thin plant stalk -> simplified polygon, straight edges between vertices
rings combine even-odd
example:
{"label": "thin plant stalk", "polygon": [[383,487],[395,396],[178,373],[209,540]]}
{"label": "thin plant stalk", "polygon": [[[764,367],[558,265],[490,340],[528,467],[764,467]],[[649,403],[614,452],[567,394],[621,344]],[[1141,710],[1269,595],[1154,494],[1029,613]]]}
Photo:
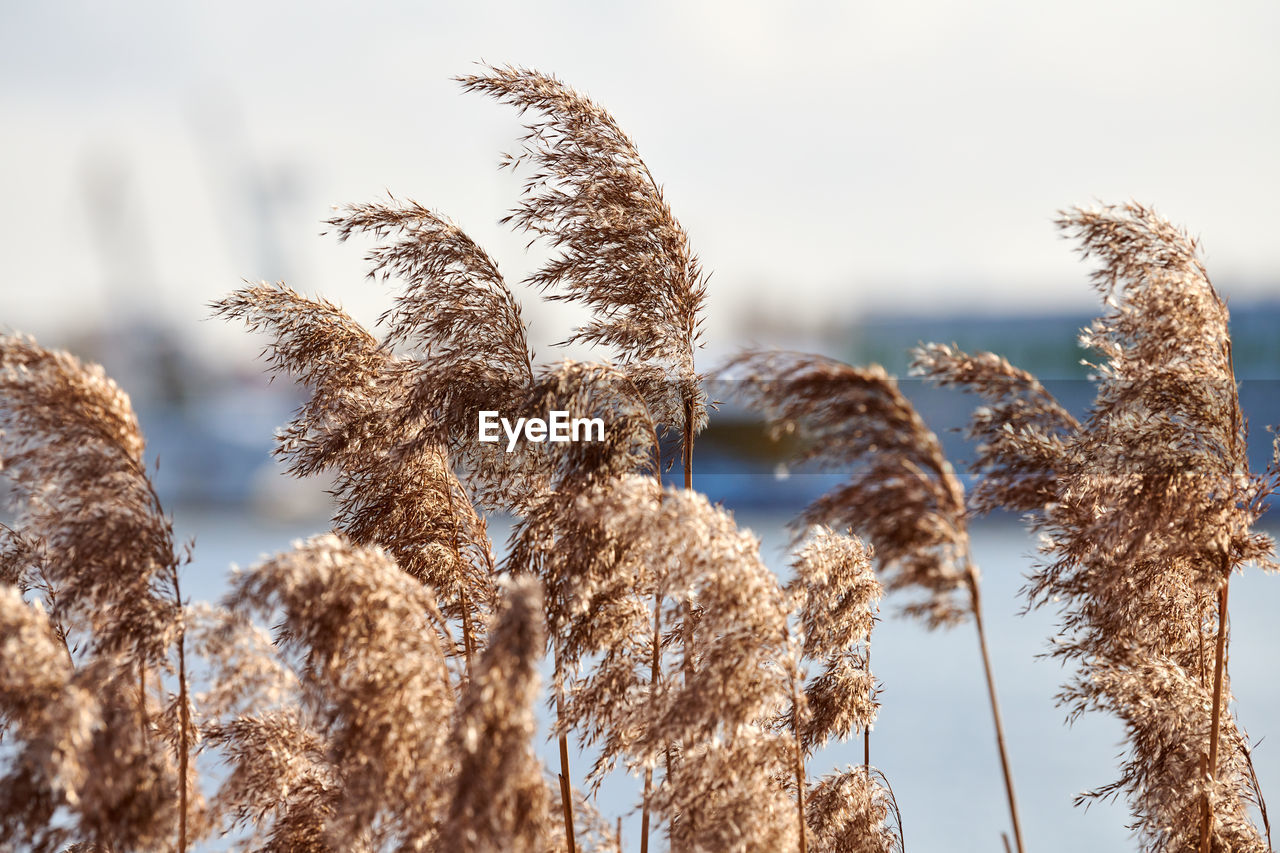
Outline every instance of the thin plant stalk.
{"label": "thin plant stalk", "polygon": [[470,607],[470,602],[464,590],[460,595],[460,602],[462,609],[462,620],[466,674],[469,680],[472,664],[472,660],[474,648],[473,644],[471,619],[469,611]]}
{"label": "thin plant stalk", "polygon": [[[864,729],[863,737],[864,743],[864,769],[868,783],[870,779],[870,723]],[[870,662],[871,652],[868,644],[866,652],[866,668],[870,671]]]}
{"label": "thin plant stalk", "polygon": [[804,754],[801,739],[799,712],[800,697],[797,685],[793,679],[792,718],[794,761],[794,768],[797,792],[797,803],[799,834],[799,853],[807,853],[807,824],[805,810],[806,776]]}
{"label": "thin plant stalk", "polygon": [[[654,606],[653,653],[651,667],[651,684],[656,688],[660,673],[661,635],[661,595],[655,592]],[[652,791],[653,767],[646,767],[644,778],[644,785],[641,826],[641,853],[648,853],[648,846],[650,821],[649,802]]]}
{"label": "thin plant stalk", "polygon": [[[685,490],[693,490],[693,447],[694,443],[693,426],[693,404],[691,400],[686,400],[684,406],[684,423],[682,447],[684,486]],[[692,606],[686,603],[684,609],[684,617],[682,631],[684,646],[684,670],[686,678],[690,675],[692,664],[691,651],[693,640]]]}
{"label": "thin plant stalk", "polygon": [[146,674],[145,663],[140,662],[138,666],[139,684],[139,717],[140,733],[144,740],[147,736],[148,728],[148,716],[146,702]]}
{"label": "thin plant stalk", "polygon": [[179,609],[179,626],[177,642],[178,660],[179,702],[179,720],[180,724],[179,739],[179,827],[178,852],[183,853],[187,850],[189,747],[190,715],[185,656],[185,623],[177,567],[171,567],[174,593]]}
{"label": "thin plant stalk", "polygon": [[[694,420],[694,407],[691,399],[684,402],[684,419],[682,439],[682,460],[684,488],[691,491],[693,480],[693,469],[692,462],[694,438],[693,428]],[[692,669],[692,657],[690,651],[692,644],[692,609],[687,603],[683,610],[682,640],[684,648],[683,671],[686,680],[690,677]],[[646,769],[645,777],[644,802],[642,809],[641,853],[648,853],[649,812],[648,802],[652,789],[652,769]],[[661,598],[655,595],[654,644],[654,652],[651,675],[653,684],[657,683],[660,667],[660,645],[661,641],[660,624]],[[669,772],[670,750],[666,754]]]}
{"label": "thin plant stalk", "polygon": [[[567,735],[562,731],[558,737],[560,767],[559,782],[568,853],[576,853],[576,842],[574,830],[574,821]],[[558,721],[564,717],[564,701],[563,686],[557,676],[557,715]]]}
{"label": "thin plant stalk", "polygon": [[[693,405],[691,400],[686,399],[684,405],[684,417],[682,445],[684,488],[688,491],[693,489],[693,447],[694,443],[693,422]],[[686,683],[692,677],[694,633],[693,608],[686,598],[683,610],[682,636],[683,640],[683,670]]]}
{"label": "thin plant stalk", "polygon": [[686,400],[684,406],[683,454],[684,484],[685,489],[692,489],[694,433],[694,406],[692,400]]}
{"label": "thin plant stalk", "polygon": [[[465,662],[465,676],[468,681],[471,673],[474,649],[473,632],[470,615],[470,603],[464,588],[460,593],[460,605],[462,612],[462,621]],[[452,488],[446,488],[446,497],[449,516],[452,520],[452,544],[454,556],[460,559],[461,555],[459,537],[459,521],[454,509],[453,503],[454,497]],[[441,450],[439,456],[442,466],[448,464]]]}
{"label": "thin plant stalk", "polygon": [[979,587],[976,574],[971,564],[967,576],[971,599],[971,606],[978,637],[1001,765],[1008,801],[1015,843],[1018,853],[1025,853],[1024,849],[1014,788],[1007,752],[1002,721],[985,632]]}
{"label": "thin plant stalk", "polygon": [[[1213,697],[1208,765],[1208,779],[1210,783],[1216,780],[1225,661],[1225,654],[1228,611],[1229,575],[1224,578],[1218,592],[1218,620],[1215,655]],[[1199,848],[1202,853],[1209,853],[1213,815],[1211,807],[1209,789],[1205,793]]]}

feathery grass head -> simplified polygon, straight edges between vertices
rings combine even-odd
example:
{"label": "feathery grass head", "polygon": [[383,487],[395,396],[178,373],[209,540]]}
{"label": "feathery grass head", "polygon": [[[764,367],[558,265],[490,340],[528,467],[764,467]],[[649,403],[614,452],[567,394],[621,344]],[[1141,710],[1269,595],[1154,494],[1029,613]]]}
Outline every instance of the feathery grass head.
{"label": "feathery grass head", "polygon": [[807,708],[800,734],[805,750],[812,751],[835,737],[845,740],[852,732],[866,729],[873,723],[878,710],[874,679],[870,671],[866,653],[882,590],[872,568],[873,551],[858,538],[839,534],[825,527],[816,527],[794,561],[795,575],[788,587],[799,624],[802,658],[822,662],[823,671],[805,686],[803,705]]}
{"label": "feathery grass head", "polygon": [[[1064,213],[1058,225],[1081,243],[1083,254],[1101,262],[1093,277],[1107,312],[1082,333],[1081,342],[1102,357],[1093,367],[1098,394],[1085,423],[1078,423],[1029,375],[990,354],[968,355],[936,344],[916,351],[916,371],[944,384],[960,385],[978,392],[992,405],[975,415],[969,434],[981,440],[977,507],[1021,509],[1044,535],[1045,561],[1031,577],[1026,592],[1033,607],[1055,602],[1062,612],[1061,632],[1049,655],[1079,666],[1057,699],[1075,716],[1093,709],[1114,713],[1128,726],[1129,746],[1117,781],[1081,798],[1127,794],[1145,850],[1160,852],[1196,848],[1204,803],[1211,803],[1210,849],[1261,850],[1265,846],[1247,816],[1247,802],[1258,798],[1244,742],[1229,711],[1219,716],[1231,696],[1225,675],[1215,697],[1214,636],[1225,618],[1223,584],[1242,563],[1269,559],[1272,541],[1249,530],[1275,486],[1275,471],[1259,478],[1248,471],[1243,424],[1232,365],[1227,311],[1198,257],[1195,241],[1147,208],[1133,204]],[[1223,745],[1213,769],[1207,759],[1219,740]]]}
{"label": "feathery grass head", "polygon": [[896,801],[880,773],[862,768],[849,768],[844,771],[827,775],[813,784],[807,795],[806,811],[813,849],[822,853],[895,853],[903,850],[901,820]]}
{"label": "feathery grass head", "polygon": [[327,759],[333,766],[341,787],[326,827],[326,838],[336,839],[340,848],[350,840],[369,836],[376,846],[384,842],[421,843],[430,837],[451,776],[445,740],[454,700],[442,648],[443,620],[428,589],[402,572],[382,550],[356,547],[337,535],[316,537],[235,577],[227,605],[230,609],[265,615],[280,611],[279,644],[286,654],[296,657],[304,704],[327,743]]}
{"label": "feathery grass head", "polygon": [[384,313],[378,323],[388,328],[387,345],[406,344],[451,365],[455,372],[465,372],[467,367],[499,377],[529,379],[533,360],[520,307],[490,256],[453,222],[413,201],[400,202],[392,197],[386,204],[351,204],[328,222],[342,242],[357,234],[369,234],[380,242],[365,258],[371,263],[370,278],[400,279],[406,287],[397,295],[395,306]]}
{"label": "feathery grass head", "polygon": [[296,378],[311,394],[291,422],[277,437],[276,455],[288,462],[290,471],[300,477],[350,465],[350,459],[369,442],[384,442],[379,420],[394,401],[398,403],[403,392],[393,356],[379,348],[377,339],[338,306],[324,299],[308,299],[284,284],[263,282],[246,286],[211,305],[218,317],[242,320],[250,331],[269,333],[270,340],[263,352],[274,373]]}
{"label": "feathery grass head", "polygon": [[694,365],[694,348],[699,344],[701,315],[706,296],[706,279],[681,227],[633,142],[606,110],[554,77],[528,68],[488,67],[484,73],[460,77],[463,87],[535,114],[523,140],[524,154],[503,161],[514,168],[528,157],[538,169],[526,182],[520,206],[507,218],[517,228],[544,240],[560,253],[529,279],[535,285],[553,292],[550,298],[582,303],[593,312],[592,320],[569,339],[614,348],[644,392],[656,421],[664,425],[683,425],[687,407],[692,408],[691,428],[700,430],[705,422],[705,402]]}
{"label": "feathery grass head", "polygon": [[604,734],[603,762],[625,758],[631,766],[654,765],[672,744],[705,744],[734,737],[746,727],[775,716],[789,698],[786,601],[776,578],[761,562],[756,537],[738,529],[731,516],[695,492],[662,487],[653,477],[634,476],[603,484],[579,497],[573,511],[582,524],[601,532],[603,549],[612,549],[632,577],[641,577],[663,607],[663,624],[678,624],[680,615],[689,613],[686,656],[679,669],[663,673],[656,684],[647,677],[653,649],[640,629],[652,625],[651,616],[642,608],[643,592],[633,600],[635,627],[627,634],[629,641],[614,648],[609,667],[581,685],[574,695],[569,718],[585,724],[587,732]]}
{"label": "feathery grass head", "polygon": [[1199,259],[1197,242],[1149,209],[1133,203],[1120,207],[1069,211],[1058,222],[1065,232],[1079,240],[1082,254],[1102,262],[1092,277],[1109,311],[1081,334],[1081,343],[1104,357],[1096,368],[1100,385],[1087,427],[1071,459],[1081,464],[1063,473],[1073,505],[1109,507],[1109,513],[1089,519],[1082,514],[1073,519],[1081,535],[1101,549],[1135,555],[1140,547],[1148,557],[1162,559],[1186,558],[1213,583],[1222,576],[1222,568],[1265,557],[1272,550],[1269,539],[1248,533],[1271,484],[1249,474],[1246,456],[1246,436],[1232,364],[1227,310]]}
{"label": "feathery grass head", "polygon": [[[1201,836],[1199,813],[1209,803],[1211,849],[1265,850],[1260,834],[1247,818],[1247,802],[1256,797],[1243,740],[1228,709],[1230,690],[1224,673],[1216,696],[1212,646],[1224,623],[1222,584],[1245,562],[1269,559],[1272,540],[1250,530],[1274,484],[1274,473],[1259,478],[1248,471],[1244,425],[1233,371],[1227,311],[1198,258],[1195,241],[1147,208],[1132,205],[1066,213],[1058,224],[1082,243],[1082,252],[1103,262],[1092,277],[1109,310],[1082,334],[1080,341],[1104,357],[1095,367],[1099,390],[1086,425],[1068,444],[1055,498],[1038,522],[1047,535],[1047,563],[1032,578],[1027,591],[1033,603],[1060,602],[1065,636],[1057,655],[1080,662],[1080,671],[1059,697],[1075,713],[1096,708],[1118,714],[1128,726],[1129,744],[1119,780],[1094,794],[1126,793],[1148,851],[1185,850]],[[1209,768],[1207,755],[1217,751],[1217,765]]]}
{"label": "feathery grass head", "polygon": [[[1249,531],[1275,485],[1274,472],[1259,478],[1248,471],[1244,430],[1231,361],[1227,311],[1198,260],[1194,241],[1145,207],[1129,206],[1071,213],[1059,223],[1104,264],[1093,276],[1109,307],[1108,312],[1083,333],[1081,341],[1106,357],[1097,367],[1098,393],[1086,424],[1068,439],[1056,471],[1058,488],[1039,523],[1048,535],[1053,562],[1033,577],[1029,592],[1034,603],[1063,598],[1085,617],[1094,643],[1135,642],[1135,631],[1148,633],[1167,652],[1173,639],[1154,632],[1181,625],[1187,649],[1199,649],[1205,602],[1230,571],[1251,560],[1265,561],[1272,552],[1271,538]],[[1143,609],[1156,607],[1164,618],[1153,622]]]}
{"label": "feathery grass head", "polygon": [[634,573],[635,565],[619,559],[616,544],[609,542],[599,527],[576,516],[576,501],[584,492],[607,487],[619,478],[656,473],[656,432],[648,410],[626,374],[608,365],[567,361],[542,370],[522,409],[527,412],[566,411],[570,418],[598,418],[604,423],[603,440],[541,444],[553,475],[542,498],[532,506],[513,531],[506,566],[514,574],[534,573],[543,580],[548,631],[556,643],[563,672],[576,669],[578,661],[622,643],[633,631],[635,620],[645,621],[644,608],[637,609],[636,598],[652,587],[650,582]]}
{"label": "feathery grass head", "polygon": [[[1084,709],[1111,712],[1124,723],[1130,752],[1121,764],[1121,777],[1108,785],[1077,797],[1078,804],[1127,792],[1143,850],[1164,853],[1197,849],[1204,792],[1207,787],[1214,819],[1210,850],[1267,853],[1270,848],[1250,819],[1250,808],[1257,796],[1250,768],[1247,741],[1230,713],[1221,720],[1223,744],[1214,781],[1206,779],[1205,747],[1211,723],[1212,681],[1207,683],[1174,656],[1162,656],[1153,651],[1143,656],[1117,661],[1101,659],[1090,666],[1089,680],[1063,692],[1063,697]],[[1224,689],[1223,703],[1231,701],[1229,688]]]}
{"label": "feathery grass head", "polygon": [[417,434],[404,450],[420,454],[429,446],[442,446],[465,474],[474,499],[483,506],[520,512],[537,493],[541,478],[537,454],[504,452],[504,447],[475,441],[478,413],[483,410],[513,411],[533,384],[533,357],[520,307],[491,258],[453,222],[419,204],[392,199],[386,204],[351,205],[329,222],[342,241],[360,233],[371,235],[379,242],[368,256],[371,278],[398,279],[403,285],[394,304],[378,321],[388,329],[382,349],[407,348],[413,356],[406,397],[396,408],[401,427]]}
{"label": "feathery grass head", "polygon": [[136,694],[130,683],[132,672],[108,656],[100,656],[76,668],[43,610],[24,601],[15,587],[2,586],[0,598],[0,729],[12,742],[6,750],[5,772],[0,778],[0,849],[61,850],[73,838],[89,844],[148,851],[165,849],[175,825],[175,767],[165,747],[140,721]]}
{"label": "feathery grass head", "polygon": [[355,543],[386,547],[403,570],[433,587],[446,615],[481,617],[494,597],[490,575],[493,559],[485,526],[451,469],[442,444],[421,443],[417,431],[403,419],[421,363],[392,354],[343,310],[324,300],[307,299],[283,284],[247,286],[215,304],[219,316],[242,319],[251,330],[271,333],[267,352],[274,370],[294,377],[307,386],[311,396],[280,436],[276,452],[298,477],[328,470],[334,472],[335,524]]}
{"label": "feathery grass head", "polygon": [[719,375],[737,381],[735,394],[762,408],[775,436],[795,432],[806,442],[797,461],[850,473],[848,482],[818,499],[805,510],[796,524],[802,530],[815,523],[853,531],[869,540],[875,549],[887,591],[918,589],[927,596],[902,608],[907,613],[925,619],[931,627],[962,621],[970,606],[963,597],[977,570],[967,561],[968,541],[963,490],[938,441],[892,379],[879,366],[856,368],[826,357],[779,351],[744,352],[727,363]]}
{"label": "feathery grass head", "polygon": [[456,786],[443,833],[453,849],[464,851],[521,851],[543,853],[550,822],[549,798],[540,763],[531,746],[537,727],[534,711],[539,692],[538,664],[543,656],[545,642],[542,615],[541,591],[536,578],[525,578],[508,583],[487,646],[460,702],[452,744],[459,754]]}
{"label": "feathery grass head", "polygon": [[[68,353],[43,349],[28,337],[0,337],[0,459],[13,486],[21,540],[6,537],[5,550],[24,552],[27,565],[18,574],[36,569],[40,582],[56,592],[53,615],[63,629],[89,632],[92,650],[107,653],[125,652],[150,666],[163,662],[178,625],[171,583],[179,560],[173,547],[172,530],[147,477],[143,457],[144,441],[127,395],[96,365],[85,365]],[[38,565],[30,562],[38,550]]]}
{"label": "feathery grass head", "polygon": [[251,828],[250,841],[260,843],[263,851],[328,853],[351,848],[350,841],[335,837],[329,828],[342,790],[338,769],[329,762],[330,745],[327,739],[305,721],[297,709],[281,709],[259,713],[246,713],[223,722],[212,723],[205,728],[206,747],[220,750],[231,768],[214,801],[214,812],[229,818],[231,828]]}
{"label": "feathery grass head", "polygon": [[626,371],[607,363],[578,362],[567,360],[541,368],[522,405],[522,410],[533,415],[555,410],[564,411],[570,419],[598,419],[603,422],[603,438],[544,444],[539,451],[546,456],[551,479],[547,487],[561,493],[580,492],[597,482],[631,474],[657,474],[657,427],[641,394]]}
{"label": "feathery grass head", "polygon": [[1058,472],[1065,463],[1068,442],[1081,430],[1075,417],[1061,406],[1036,378],[993,353],[981,352],[971,355],[945,344],[930,344],[913,349],[912,372],[944,387],[955,386],[980,395],[988,404],[976,410],[965,433],[977,443],[977,458],[972,468],[979,476],[978,483],[969,495],[970,508],[983,514],[1001,508],[1017,512],[1037,512],[1056,499]]}
{"label": "feathery grass head", "polygon": [[783,783],[793,747],[789,736],[756,726],[744,726],[730,737],[701,743],[682,752],[665,784],[659,787],[653,799],[654,812],[668,820],[671,848],[699,853],[739,853],[792,850],[798,847],[796,808]]}
{"label": "feathery grass head", "polygon": [[73,681],[75,668],[44,611],[25,602],[16,586],[0,585],[0,730],[9,742],[6,774],[0,777],[0,847],[22,844],[36,850],[55,849],[66,840],[67,832],[52,825],[52,818],[59,808],[78,802],[80,789],[93,768],[88,756],[94,728],[100,724],[97,705],[91,692]]}

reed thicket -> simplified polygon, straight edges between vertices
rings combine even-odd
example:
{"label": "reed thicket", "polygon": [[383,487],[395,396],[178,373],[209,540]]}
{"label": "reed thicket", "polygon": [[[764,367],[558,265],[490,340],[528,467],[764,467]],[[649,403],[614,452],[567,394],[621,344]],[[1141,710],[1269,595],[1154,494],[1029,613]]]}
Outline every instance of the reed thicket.
{"label": "reed thicket", "polygon": [[[144,441],[126,395],[97,368],[18,336],[0,339],[0,452],[17,516],[0,549],[1,849],[186,851],[197,845],[283,851],[600,851],[665,843],[674,851],[897,851],[920,803],[903,814],[871,756],[870,730],[880,709],[869,644],[883,594],[906,598],[902,612],[937,628],[974,621],[1010,810],[1006,845],[1025,847],[983,624],[981,584],[967,533],[970,515],[1002,508],[1022,513],[1047,542],[1026,590],[1030,606],[1056,605],[1062,622],[1051,653],[1075,668],[1059,699],[1074,714],[1101,709],[1122,719],[1129,738],[1119,780],[1090,796],[1126,795],[1144,851],[1269,850],[1265,807],[1231,700],[1227,661],[1229,579],[1248,563],[1269,564],[1273,543],[1252,529],[1277,483],[1277,468],[1249,473],[1225,310],[1188,238],[1149,210],[1132,206],[1066,213],[1061,224],[1101,266],[1094,278],[1108,309],[1081,340],[1100,354],[1093,408],[1077,421],[1034,378],[998,357],[931,344],[915,354],[919,373],[984,396],[969,432],[978,442],[976,487],[967,495],[934,434],[885,371],[798,353],[745,352],[722,369],[779,432],[799,434],[798,464],[838,467],[848,480],[797,516],[791,572],[785,582],[761,560],[759,539],[693,489],[694,439],[709,417],[697,363],[707,278],[637,146],[602,107],[549,75],[508,66],[461,78],[462,86],[518,108],[529,124],[512,169],[532,168],[509,222],[552,251],[525,283],[590,309],[588,323],[567,338],[602,348],[611,360],[540,362],[530,348],[520,302],[488,254],[443,214],[399,198],[344,208],[328,223],[339,239],[368,239],[370,276],[394,284],[395,300],[371,330],[334,304],[267,282],[240,288],[213,308],[266,336],[266,361],[307,389],[307,400],[277,436],[276,454],[295,477],[331,476],[332,529],[235,573],[218,605],[191,605],[179,588],[185,558],[144,465]],[[477,441],[479,411],[543,418],[551,409],[605,421],[604,441],[504,445]],[[637,778],[640,833],[628,839],[594,803],[599,783],[620,772]],[[812,767],[821,746],[861,735],[864,763],[842,769]],[[560,765],[548,770],[537,757],[537,705],[552,706]],[[486,522],[497,512],[515,519],[507,547],[494,547]],[[679,453],[684,488],[661,482]],[[217,760],[224,770],[199,779],[196,767]],[[571,742],[590,763],[571,767]]]}

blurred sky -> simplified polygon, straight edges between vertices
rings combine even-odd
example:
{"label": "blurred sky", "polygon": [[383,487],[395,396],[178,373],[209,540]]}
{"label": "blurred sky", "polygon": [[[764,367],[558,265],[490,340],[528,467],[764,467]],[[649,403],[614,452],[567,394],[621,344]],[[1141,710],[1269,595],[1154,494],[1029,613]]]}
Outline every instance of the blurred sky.
{"label": "blurred sky", "polygon": [[[512,109],[460,91],[450,78],[482,59],[552,71],[607,106],[637,142],[713,276],[708,331],[717,351],[762,338],[760,317],[801,329],[865,311],[1020,310],[1094,305],[1085,270],[1051,224],[1058,207],[1138,198],[1201,235],[1214,279],[1233,297],[1280,294],[1280,161],[1280,4],[1155,2],[787,3],[738,2],[596,3],[335,3],[3,2],[0,24],[0,288],[0,324],[44,336],[69,320],[86,326],[123,316],[164,317],[207,347],[246,337],[205,318],[205,304],[248,279],[277,278],[336,299],[368,321],[387,303],[384,288],[363,282],[363,247],[318,236],[332,204],[376,199],[389,189],[451,215],[495,256],[512,282],[532,269],[523,241],[496,221],[517,199],[519,180],[495,169],[499,152],[513,149],[520,127]],[[563,337],[566,317],[532,308],[536,341]]]}

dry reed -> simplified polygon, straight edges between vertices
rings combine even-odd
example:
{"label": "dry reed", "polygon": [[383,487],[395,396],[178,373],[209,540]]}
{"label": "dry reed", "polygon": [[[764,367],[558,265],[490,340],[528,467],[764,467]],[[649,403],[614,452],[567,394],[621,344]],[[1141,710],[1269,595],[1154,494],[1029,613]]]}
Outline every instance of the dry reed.
{"label": "dry reed", "polygon": [[964,491],[938,441],[893,380],[879,366],[856,368],[822,356],[774,351],[746,352],[729,361],[721,371],[722,378],[738,380],[737,394],[764,409],[774,437],[797,431],[805,441],[796,461],[849,471],[848,482],[815,500],[802,514],[796,526],[823,524],[864,535],[874,547],[886,590],[918,589],[926,597],[902,608],[906,614],[924,619],[931,628],[950,625],[972,616],[977,632],[1014,837],[1019,853],[1024,851],[1015,794],[984,627],[979,572],[970,554]]}
{"label": "dry reed", "polygon": [[552,821],[548,805],[551,801],[532,743],[537,727],[533,712],[539,693],[537,666],[544,652],[541,588],[532,578],[509,583],[485,651],[459,705],[457,725],[452,737],[453,747],[459,754],[456,786],[442,833],[460,851],[505,851],[539,853],[546,849],[546,834]]}
{"label": "dry reed", "polygon": [[684,232],[632,140],[605,109],[551,75],[518,67],[489,67],[485,73],[458,78],[466,90],[483,93],[537,116],[528,126],[521,156],[506,156],[503,164],[513,169],[529,158],[538,169],[525,183],[521,204],[504,220],[560,252],[528,281],[554,293],[548,298],[582,303],[593,311],[592,320],[569,339],[614,348],[644,396],[656,422],[692,433],[705,425],[705,399],[694,364],[706,294],[705,276]]}
{"label": "dry reed", "polygon": [[[510,222],[558,253],[527,280],[554,298],[585,304],[592,319],[568,339],[613,349],[619,364],[535,364],[519,303],[489,256],[448,218],[411,201],[350,206],[328,222],[340,239],[371,235],[370,276],[400,283],[377,337],[336,306],[275,284],[246,285],[214,308],[267,334],[271,369],[305,385],[309,395],[275,448],[294,476],[333,475],[334,529],[236,574],[222,608],[188,607],[179,588],[183,557],[143,464],[143,438],[126,395],[99,369],[20,337],[0,338],[0,459],[13,486],[16,525],[0,530],[0,731],[7,739],[0,782],[0,847],[55,851],[181,850],[221,832],[243,848],[274,851],[621,850],[621,833],[594,806],[594,788],[618,768],[643,777],[641,848],[655,816],[675,851],[901,851],[903,821],[888,782],[869,762],[811,780],[807,765],[820,747],[870,729],[879,710],[869,642],[883,588],[918,594],[904,609],[934,627],[975,619],[1018,851],[1023,845],[982,621],[979,574],[971,556],[966,513],[1004,508],[1027,514],[1048,544],[1026,592],[1032,606],[1059,602],[1063,630],[1051,654],[1078,667],[1059,698],[1074,715],[1100,709],[1120,717],[1130,738],[1119,780],[1088,796],[1127,795],[1146,851],[1269,850],[1249,811],[1263,805],[1226,674],[1229,577],[1248,562],[1268,563],[1273,543],[1251,529],[1280,481],[1280,465],[1250,474],[1224,305],[1210,283],[1191,239],[1140,205],[1066,213],[1060,224],[1102,265],[1093,278],[1109,309],[1081,338],[1100,355],[1097,398],[1085,422],[1075,419],[1030,375],[997,356],[932,344],[917,351],[915,369],[937,382],[976,390],[988,403],[972,419],[980,483],[967,499],[936,438],[885,371],[794,353],[748,353],[729,364],[778,433],[797,432],[807,441],[798,461],[844,469],[850,479],[801,514],[793,580],[784,588],[760,558],[759,540],[692,488],[692,438],[706,424],[706,401],[694,363],[707,279],[637,147],[604,109],[553,77],[524,68],[488,68],[462,85],[534,114],[519,157],[536,165]],[[605,441],[504,448],[475,440],[480,409],[517,417],[557,410],[605,420]],[[545,773],[534,749],[540,663],[551,648],[559,777]],[[662,433],[681,434],[685,489],[662,487]],[[517,517],[506,563],[496,564],[485,521],[493,511]],[[222,759],[228,770],[207,804],[195,779],[193,752]],[[570,737],[594,755],[587,795],[574,789],[567,761]],[[208,688],[191,696],[188,674],[201,665]]]}
{"label": "dry reed", "polygon": [[485,525],[453,472],[442,443],[422,443],[419,432],[403,418],[416,384],[429,369],[425,360],[395,356],[343,311],[327,301],[307,299],[286,286],[261,283],[241,289],[215,305],[220,316],[243,319],[251,330],[267,330],[273,337],[267,351],[273,370],[296,378],[310,390],[310,397],[278,439],[276,453],[296,476],[308,476],[324,471],[334,471],[335,525],[356,543],[383,546],[394,555],[400,568],[432,587],[444,612],[463,623],[462,651],[469,661],[481,640],[476,636],[495,597],[491,578],[494,561]]}
{"label": "dry reed", "polygon": [[[39,850],[75,841],[90,845],[122,845],[149,851],[171,844],[184,851],[196,835],[189,754],[193,744],[185,658],[184,612],[179,583],[180,554],[174,547],[171,527],[143,465],[144,442],[127,395],[97,365],[85,365],[67,353],[45,350],[28,337],[0,337],[0,456],[12,487],[17,529],[5,529],[5,579],[16,582],[18,596],[7,599],[8,617],[26,623],[13,609],[23,605],[22,591],[37,591],[45,625],[61,647],[61,662],[49,673],[62,686],[42,724],[31,718],[17,763],[3,783],[11,795],[0,799],[5,836]],[[174,673],[179,691],[157,708],[145,687],[159,684],[164,673]],[[22,718],[23,697],[10,693],[0,716]],[[39,825],[34,814],[50,821],[59,810],[70,812],[69,825]],[[56,710],[75,695],[94,697],[79,709]],[[22,681],[21,669],[5,678]],[[61,757],[49,756],[48,750],[68,751]]]}
{"label": "dry reed", "polygon": [[[446,725],[456,703],[445,662],[446,624],[427,588],[403,572],[382,550],[357,547],[337,535],[326,535],[304,542],[233,578],[227,608],[252,614],[279,614],[277,646],[293,665],[301,686],[302,726],[315,729],[323,741],[323,762],[336,781],[329,792],[296,818],[300,826],[320,824],[319,837],[332,849],[341,849],[353,839],[376,850],[391,844],[416,846],[428,843],[437,830],[437,818],[448,796],[452,774]],[[286,810],[271,832],[293,836],[295,817]]]}
{"label": "dry reed", "polygon": [[1126,794],[1145,851],[1270,849],[1248,816],[1251,801],[1264,808],[1249,761],[1248,745],[1228,708],[1231,696],[1225,666],[1229,577],[1247,562],[1269,563],[1273,543],[1250,529],[1278,484],[1276,465],[1260,477],[1249,473],[1245,430],[1232,363],[1227,308],[1209,281],[1194,240],[1146,207],[1130,205],[1064,213],[1058,225],[1080,241],[1084,255],[1101,261],[1092,278],[1108,311],[1081,334],[1081,343],[1103,356],[1093,369],[1098,393],[1085,424],[1076,423],[1029,375],[986,353],[972,356],[936,344],[917,352],[918,370],[936,380],[976,390],[995,405],[978,413],[969,432],[982,441],[978,465],[985,510],[1001,506],[1023,511],[1045,538],[1044,560],[1025,591],[1032,606],[1057,605],[1063,618],[1050,655],[1078,667],[1058,698],[1074,716],[1093,709],[1111,712],[1125,723],[1129,743],[1119,779],[1080,799]]}

